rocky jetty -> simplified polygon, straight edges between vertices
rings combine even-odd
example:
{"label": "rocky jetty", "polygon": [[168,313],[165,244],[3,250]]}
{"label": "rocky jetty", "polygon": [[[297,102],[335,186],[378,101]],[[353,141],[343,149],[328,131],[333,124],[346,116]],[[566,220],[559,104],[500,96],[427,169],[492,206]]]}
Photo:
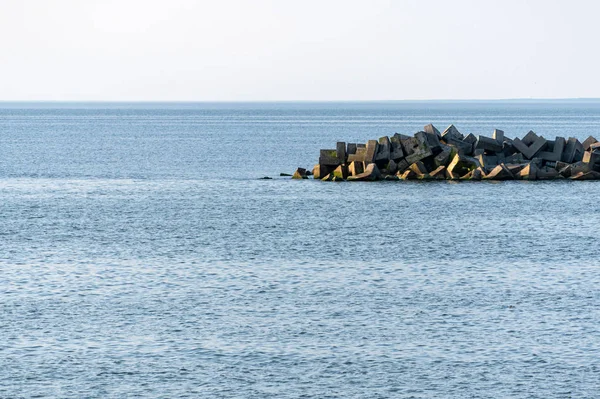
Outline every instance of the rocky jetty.
{"label": "rocky jetty", "polygon": [[600,142],[590,136],[583,143],[575,138],[556,137],[551,141],[531,131],[522,138],[508,139],[502,130],[495,129],[490,137],[470,134],[464,135],[452,124],[441,133],[430,123],[412,136],[395,133],[392,137],[385,136],[375,140],[370,140],[365,144],[338,142],[335,149],[320,149],[319,162],[311,172],[298,167],[292,178],[299,179],[307,178],[312,174],[317,179],[328,181],[422,180],[547,180],[556,179],[587,180],[600,180]]}

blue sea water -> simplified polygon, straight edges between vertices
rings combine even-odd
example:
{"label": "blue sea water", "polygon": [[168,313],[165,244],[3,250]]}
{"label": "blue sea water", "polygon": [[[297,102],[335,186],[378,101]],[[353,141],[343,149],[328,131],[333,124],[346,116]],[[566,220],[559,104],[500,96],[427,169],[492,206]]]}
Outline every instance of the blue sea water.
{"label": "blue sea water", "polygon": [[260,103],[0,103],[0,398],[430,398],[434,397],[579,398],[600,397],[600,182],[428,182],[330,183],[277,177],[281,171],[291,173],[298,166],[310,167],[317,161],[319,148],[333,147],[336,141],[360,142],[397,132],[411,134],[431,122],[442,129],[452,122],[463,132],[490,135],[493,128],[503,129],[509,137],[524,135],[530,128],[546,137],[600,135],[600,101],[524,102]]}

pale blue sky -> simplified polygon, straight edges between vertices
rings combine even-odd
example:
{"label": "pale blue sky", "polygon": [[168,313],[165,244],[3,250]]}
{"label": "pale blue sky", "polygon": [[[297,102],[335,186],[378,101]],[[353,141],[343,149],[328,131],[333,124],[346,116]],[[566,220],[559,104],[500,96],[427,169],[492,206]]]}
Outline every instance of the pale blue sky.
{"label": "pale blue sky", "polygon": [[144,101],[345,100],[549,98],[600,97],[599,54],[598,50],[600,5],[592,1],[438,1],[266,0],[161,1],[147,0],[0,0],[0,100],[140,100]]}

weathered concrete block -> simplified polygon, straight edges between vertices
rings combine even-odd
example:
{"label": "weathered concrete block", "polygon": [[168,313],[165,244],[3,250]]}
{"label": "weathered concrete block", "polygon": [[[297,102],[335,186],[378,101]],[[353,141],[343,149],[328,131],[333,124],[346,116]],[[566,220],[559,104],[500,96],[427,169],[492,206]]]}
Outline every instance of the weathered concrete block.
{"label": "weathered concrete block", "polygon": [[594,171],[591,171],[587,172],[580,172],[575,175],[571,176],[572,181],[573,180],[600,180],[600,172]]}
{"label": "weathered concrete block", "polygon": [[476,157],[475,157],[479,162],[481,166],[485,170],[489,172],[499,164],[498,160],[498,156],[488,155],[480,155]]}
{"label": "weathered concrete block", "polygon": [[423,162],[419,161],[416,162],[410,165],[409,169],[416,173],[417,175],[418,176],[427,175],[428,171]]}
{"label": "weathered concrete block", "polygon": [[336,153],[339,163],[342,164],[346,162],[346,143],[344,142],[337,142],[336,145]]}
{"label": "weathered concrete block", "polygon": [[366,156],[366,147],[357,145],[356,152],[353,154],[349,154],[347,157],[347,163],[350,163],[355,161],[360,162],[365,162]]}
{"label": "weathered concrete block", "polygon": [[589,150],[591,145],[597,143],[598,141],[593,136],[589,136],[582,144],[583,149],[584,151],[588,151]]}
{"label": "weathered concrete block", "polygon": [[556,162],[561,160],[564,149],[566,145],[566,141],[565,138],[557,136],[553,142],[549,141],[547,143],[547,151],[541,151],[537,157],[544,159],[543,160]]}
{"label": "weathered concrete block", "polygon": [[583,146],[576,138],[570,137],[567,141],[561,160],[562,161],[568,163],[572,163],[577,162],[582,160],[584,151]]}
{"label": "weathered concrete block", "polygon": [[572,164],[571,165],[571,175],[573,176],[581,172],[586,173],[592,170],[589,164],[581,161],[579,161]]}
{"label": "weathered concrete block", "polygon": [[367,165],[375,161],[375,158],[377,154],[378,150],[378,142],[375,140],[369,140],[366,145],[365,159],[364,161]]}
{"label": "weathered concrete block", "polygon": [[524,180],[536,180],[537,178],[537,172],[538,168],[536,164],[532,163],[528,163],[519,173],[519,177]]}
{"label": "weathered concrete block", "polygon": [[436,135],[437,137],[441,137],[441,135],[438,129],[432,124],[425,125],[423,131],[430,134]]}
{"label": "weathered concrete block", "polygon": [[494,139],[487,137],[479,135],[477,138],[477,143],[476,141],[475,148],[478,149],[484,149],[485,151],[496,152],[501,152],[503,149],[503,144]]}
{"label": "weathered concrete block", "polygon": [[492,138],[502,145],[504,141],[504,131],[498,129],[494,129],[494,131],[492,135]]}
{"label": "weathered concrete block", "polygon": [[515,178],[512,174],[504,164],[501,164],[497,166],[488,174],[485,177],[486,180],[511,180]]}
{"label": "weathered concrete block", "polygon": [[453,158],[459,151],[454,147],[446,145],[441,146],[442,151],[437,155],[436,155],[434,159],[434,163],[436,167],[443,166],[447,166]]}
{"label": "weathered concrete block", "polygon": [[344,180],[348,178],[348,167],[344,165],[341,165],[337,167],[332,173],[334,176]]}
{"label": "weathered concrete block", "polygon": [[416,132],[415,137],[420,141],[424,141],[427,143],[433,154],[437,154],[437,153],[441,152],[441,144],[439,138],[436,134],[432,134],[425,132]]}
{"label": "weathered concrete block", "polygon": [[[523,141],[517,138],[513,139],[513,146],[524,155],[527,159],[531,159],[537,155],[542,149],[546,144],[546,140],[541,136],[537,137],[532,143],[528,145]],[[533,132],[529,132],[534,134]]]}
{"label": "weathered concrete block", "polygon": [[405,156],[406,161],[410,164],[416,162],[433,155],[433,153],[430,147],[424,134],[422,135],[417,135],[414,137],[406,140],[402,140],[402,145],[404,150]]}
{"label": "weathered concrete block", "polygon": [[551,180],[555,179],[560,176],[558,172],[555,168],[551,168],[546,166],[543,167],[538,169],[536,174],[538,180]]}
{"label": "weathered concrete block", "polygon": [[397,164],[394,160],[390,160],[385,166],[383,170],[381,171],[383,175],[384,174],[393,175],[397,172]]}
{"label": "weathered concrete block", "polygon": [[397,171],[399,172],[403,172],[409,168],[410,164],[404,159],[403,159],[398,162],[397,163]]}
{"label": "weathered concrete block", "polygon": [[324,165],[316,164],[318,165],[315,165],[312,171],[313,177],[315,179],[321,179],[331,172],[332,168],[328,166]]}
{"label": "weathered concrete block", "polygon": [[297,168],[293,175],[292,174],[292,179],[308,179],[307,173],[306,169],[302,168]]}
{"label": "weathered concrete block", "polygon": [[523,138],[522,140],[521,140],[524,145],[529,146],[535,142],[538,138],[537,134],[530,130]]}
{"label": "weathered concrete block", "polygon": [[446,128],[442,134],[442,139],[447,140],[450,138],[457,140],[461,140],[462,141],[464,137],[458,130],[454,125],[451,125],[447,128]]}
{"label": "weathered concrete block", "polygon": [[415,172],[410,169],[407,169],[407,170],[401,173],[402,172],[398,172],[397,176],[402,180],[411,180],[416,179],[419,177],[418,176]]}
{"label": "weathered concrete block", "polygon": [[594,170],[600,171],[600,150],[595,150],[593,151],[588,151],[584,152],[584,154],[582,162],[587,163],[593,171]]}
{"label": "weathered concrete block", "polygon": [[453,179],[459,178],[465,175],[469,172],[479,167],[479,162],[475,159],[470,157],[464,156],[457,154],[448,166],[447,169],[448,175]]}
{"label": "weathered concrete block", "polygon": [[528,164],[523,163],[525,164],[505,164],[506,167],[516,179],[519,175],[522,169],[528,165]]}
{"label": "weathered concrete block", "polygon": [[333,166],[337,166],[341,163],[338,157],[337,156],[337,151],[332,149],[321,149],[320,152],[319,163],[320,165]]}
{"label": "weathered concrete block", "polygon": [[375,157],[375,162],[380,162],[387,163],[390,158],[391,148],[391,144],[390,140],[388,136],[383,137],[379,138],[378,143],[379,143],[377,153]]}
{"label": "weathered concrete block", "polygon": [[346,154],[347,156],[352,154],[356,154],[357,144],[355,143],[348,143],[347,146]]}
{"label": "weathered concrete block", "polygon": [[442,165],[437,168],[430,173],[429,174],[430,178],[436,180],[444,180],[446,177],[446,167]]}
{"label": "weathered concrete block", "polygon": [[369,163],[366,167],[364,172],[355,176],[349,176],[347,180],[350,181],[371,181],[378,180],[381,176],[380,170],[375,163]]}
{"label": "weathered concrete block", "polygon": [[364,172],[364,162],[354,161],[349,164],[348,169],[348,175],[352,176],[356,176]]}
{"label": "weathered concrete block", "polygon": [[390,138],[391,146],[390,159],[391,159],[397,162],[403,158],[404,156],[404,152],[402,146],[401,137],[402,136],[396,133],[395,135]]}
{"label": "weathered concrete block", "polygon": [[464,137],[463,141],[467,143],[469,143],[473,145],[477,142],[477,138],[474,134],[470,133],[468,135]]}
{"label": "weathered concrete block", "polygon": [[522,153],[516,152],[518,153],[511,154],[513,155],[506,156],[504,162],[508,164],[516,164],[525,163],[525,159]]}

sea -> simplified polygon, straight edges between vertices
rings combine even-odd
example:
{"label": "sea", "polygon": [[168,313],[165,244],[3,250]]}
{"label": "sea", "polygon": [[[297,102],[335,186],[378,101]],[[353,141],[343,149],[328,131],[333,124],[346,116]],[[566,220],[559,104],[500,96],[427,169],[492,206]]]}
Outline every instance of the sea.
{"label": "sea", "polygon": [[290,179],[279,175],[317,164],[320,148],[335,148],[336,141],[363,142],[396,133],[413,134],[430,122],[442,130],[452,123],[463,133],[490,135],[496,127],[512,138],[532,130],[547,138],[600,136],[600,100],[536,101],[496,101],[196,103],[0,103],[0,398],[600,398],[600,181],[414,182],[329,182]]}

